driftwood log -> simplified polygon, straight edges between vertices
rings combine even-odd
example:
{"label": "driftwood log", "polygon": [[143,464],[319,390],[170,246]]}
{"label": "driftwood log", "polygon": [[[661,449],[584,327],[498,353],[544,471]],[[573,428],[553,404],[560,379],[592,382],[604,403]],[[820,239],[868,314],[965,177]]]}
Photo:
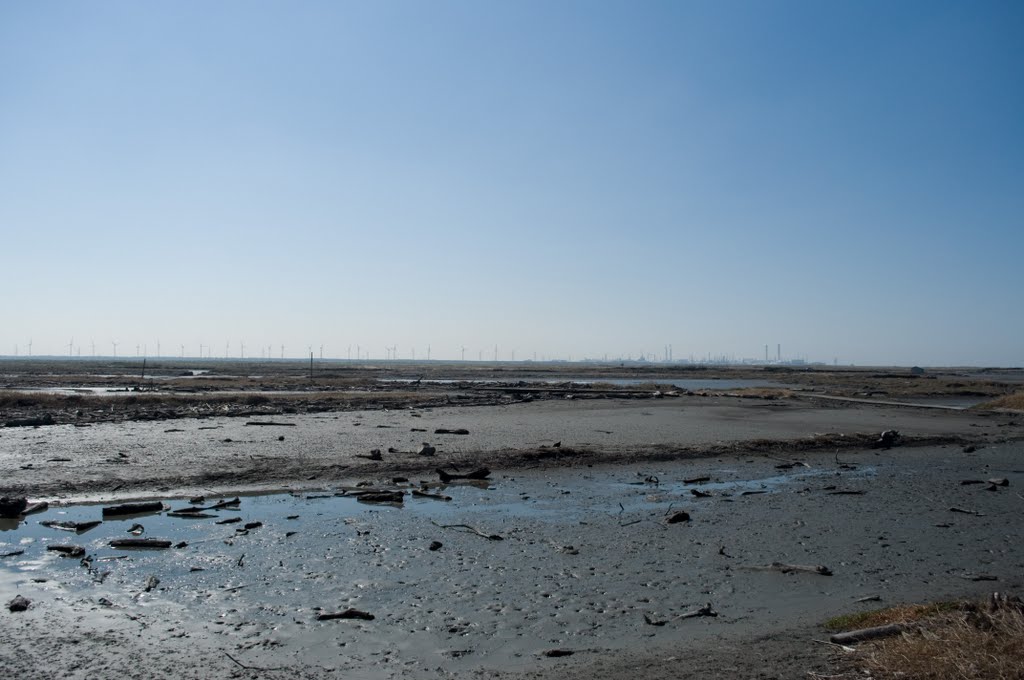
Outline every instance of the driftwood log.
{"label": "driftwood log", "polygon": [[327,613],[321,613],[316,616],[317,620],[322,621],[326,620],[345,619],[374,620],[375,616],[367,612],[359,610],[353,608],[349,608],[341,612]]}
{"label": "driftwood log", "polygon": [[103,508],[102,513],[104,517],[126,515],[160,512],[163,512],[163,504],[157,500],[153,502],[127,503]]}
{"label": "driftwood log", "polygon": [[856,630],[832,635],[829,640],[834,644],[848,645],[863,641],[893,636],[901,633],[908,628],[903,624],[896,623],[886,625]]}
{"label": "driftwood log", "polygon": [[441,481],[445,483],[455,480],[485,480],[490,476],[491,472],[487,467],[482,467],[465,474],[449,473],[440,468],[436,469]]}
{"label": "driftwood log", "polygon": [[69,531],[73,531],[77,533],[83,533],[103,523],[99,520],[81,522],[48,520],[40,522],[40,525],[55,529]]}
{"label": "driftwood log", "polygon": [[172,544],[170,540],[135,538],[128,539],[117,539],[110,541],[109,546],[116,548],[162,549],[170,548]]}
{"label": "driftwood log", "polygon": [[71,558],[84,556],[86,552],[84,547],[75,545],[49,545],[46,550],[60,553],[62,557],[71,557]]}

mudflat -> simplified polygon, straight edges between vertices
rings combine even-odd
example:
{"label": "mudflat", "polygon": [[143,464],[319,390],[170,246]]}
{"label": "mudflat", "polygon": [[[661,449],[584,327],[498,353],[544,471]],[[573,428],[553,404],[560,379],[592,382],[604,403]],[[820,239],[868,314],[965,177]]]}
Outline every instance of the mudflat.
{"label": "mudflat", "polygon": [[[52,501],[50,509],[2,524],[0,558],[0,598],[5,604],[19,594],[32,602],[25,612],[2,612],[0,660],[19,677],[355,677],[359,678],[470,677],[801,677],[833,668],[821,622],[834,615],[905,602],[1020,590],[1024,566],[1021,527],[1024,418],[1021,414],[830,401],[806,393],[768,399],[684,392],[648,398],[542,399],[476,406],[424,405],[317,412],[0,428],[2,493]],[[121,518],[102,517],[104,504],[142,498],[161,500],[166,511]],[[168,550],[112,548],[111,541],[135,536],[171,541]],[[489,467],[487,479],[442,483],[436,469],[462,473]],[[366,489],[397,492],[401,502],[367,503],[358,499]],[[77,534],[42,523],[103,521]],[[54,545],[80,545],[87,559],[59,557]],[[900,431],[898,445],[876,443],[887,429]],[[425,441],[437,449],[431,457],[417,453]],[[964,483],[1003,479],[1006,485]]]}

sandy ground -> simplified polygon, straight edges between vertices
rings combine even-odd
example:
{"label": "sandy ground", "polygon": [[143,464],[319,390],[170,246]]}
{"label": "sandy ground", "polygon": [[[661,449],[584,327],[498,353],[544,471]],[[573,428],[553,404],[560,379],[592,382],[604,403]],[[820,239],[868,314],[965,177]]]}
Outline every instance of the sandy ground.
{"label": "sandy ground", "polygon": [[[546,402],[502,407],[365,412],[273,418],[296,426],[249,426],[237,419],[0,429],[0,470],[4,491],[71,500],[147,495],[184,505],[171,494],[289,486],[295,492],[243,497],[239,509],[196,521],[153,515],[105,523],[79,536],[40,526],[43,519],[99,519],[97,505],[69,505],[0,526],[0,553],[25,551],[0,560],[0,601],[20,594],[34,601],[28,612],[0,612],[0,666],[18,678],[111,677],[582,678],[791,678],[830,668],[821,622],[836,614],[901,602],[1020,590],[1024,565],[1022,432],[1019,417],[878,406],[690,398],[642,402]],[[331,493],[362,478],[382,486],[404,470],[414,486],[436,465],[485,463],[495,469],[489,484],[443,487],[449,502],[407,496],[402,507],[373,506]],[[808,452],[796,444],[822,434],[849,436],[894,428],[913,438],[957,439],[956,445]],[[189,544],[169,551],[116,551],[106,544],[138,521],[149,535]],[[89,569],[46,550],[47,544],[80,543],[94,559]],[[374,614],[374,620],[316,620],[316,614],[352,607]],[[764,569],[774,562],[828,566],[832,576]],[[353,456],[389,445],[402,451],[377,464]],[[1006,477],[1010,485],[991,492],[961,480]],[[537,458],[555,442],[578,453],[561,458]],[[440,449],[432,460],[409,452],[424,440]],[[710,602],[718,617],[679,618]],[[469,435],[434,435],[437,427],[468,429]],[[669,524],[666,519],[684,509],[691,521]],[[263,525],[243,533],[234,527],[254,520]],[[503,537],[498,542],[452,524]],[[767,450],[754,441],[784,441]],[[700,486],[682,480],[709,476]],[[964,453],[962,440],[981,447]],[[807,464],[779,469],[793,459]],[[238,516],[240,524],[215,524]],[[547,650],[572,653],[548,658]]]}

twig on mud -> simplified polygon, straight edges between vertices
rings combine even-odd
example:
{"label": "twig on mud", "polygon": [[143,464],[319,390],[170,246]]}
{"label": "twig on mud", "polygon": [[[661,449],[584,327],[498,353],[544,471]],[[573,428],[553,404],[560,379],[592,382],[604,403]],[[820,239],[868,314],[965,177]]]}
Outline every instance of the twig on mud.
{"label": "twig on mud", "polygon": [[224,654],[232,661],[243,669],[254,671],[282,671],[289,669],[285,667],[264,667],[248,666],[240,662],[225,650]]}
{"label": "twig on mud", "polygon": [[497,541],[504,540],[504,538],[497,534],[487,534],[470,525],[464,524],[455,524],[443,525],[431,520],[431,523],[440,528],[449,529],[460,529],[458,528],[466,529],[470,532],[487,539]]}
{"label": "twig on mud", "polygon": [[[856,652],[855,648],[848,646],[829,641],[816,639],[812,639],[812,641],[818,643],[839,648],[845,652]],[[841,677],[839,676],[814,676],[817,677]]]}

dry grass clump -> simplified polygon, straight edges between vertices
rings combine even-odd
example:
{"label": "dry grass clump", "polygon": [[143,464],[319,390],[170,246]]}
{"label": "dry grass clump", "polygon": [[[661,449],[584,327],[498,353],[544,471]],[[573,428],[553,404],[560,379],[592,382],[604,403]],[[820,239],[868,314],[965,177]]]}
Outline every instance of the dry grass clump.
{"label": "dry grass clump", "polygon": [[892,607],[861,612],[834,617],[824,624],[828,630],[837,631],[845,631],[886,625],[896,623],[912,623],[942,613],[964,608],[966,603],[958,602],[939,602],[927,604],[903,604]]}
{"label": "dry grass clump", "polygon": [[[856,663],[860,670],[868,673],[875,678],[910,680],[1004,680],[1024,678],[1024,608],[1019,599],[993,596],[988,603],[980,604],[965,603],[951,608],[947,605],[924,605],[895,615],[895,620],[887,620],[884,616],[877,619],[880,623],[896,622],[909,615],[916,623],[902,635],[862,645],[858,650],[862,653]],[[917,616],[928,609],[933,611],[929,614]]]}
{"label": "dry grass clump", "polygon": [[977,405],[975,408],[988,410],[997,409],[1007,409],[1024,411],[1024,391],[1004,396]]}

